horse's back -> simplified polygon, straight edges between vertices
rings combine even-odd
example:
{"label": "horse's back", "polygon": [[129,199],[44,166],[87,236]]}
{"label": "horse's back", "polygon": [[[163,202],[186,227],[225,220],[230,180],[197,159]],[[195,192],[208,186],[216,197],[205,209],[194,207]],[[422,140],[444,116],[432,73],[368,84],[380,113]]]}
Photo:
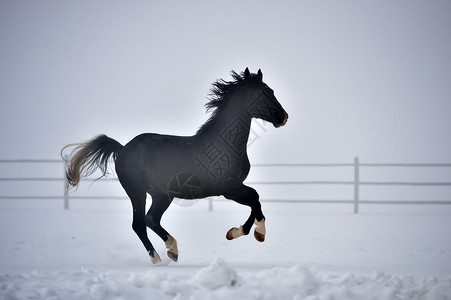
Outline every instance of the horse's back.
{"label": "horse's back", "polygon": [[139,176],[141,180],[145,178],[146,182],[153,181],[159,181],[166,185],[165,181],[169,180],[185,169],[192,169],[191,160],[193,150],[196,146],[191,137],[176,136],[151,133],[145,133],[137,136],[124,146],[118,154],[116,161],[116,171],[120,179],[126,177],[134,176]]}

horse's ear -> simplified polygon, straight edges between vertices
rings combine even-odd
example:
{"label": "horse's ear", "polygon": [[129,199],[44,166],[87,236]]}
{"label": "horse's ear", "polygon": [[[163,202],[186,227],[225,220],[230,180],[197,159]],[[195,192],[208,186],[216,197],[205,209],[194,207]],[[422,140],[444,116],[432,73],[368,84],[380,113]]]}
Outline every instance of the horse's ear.
{"label": "horse's ear", "polygon": [[257,74],[259,79],[262,80],[263,79],[263,75],[261,69],[259,69]]}
{"label": "horse's ear", "polygon": [[250,72],[248,68],[246,68],[244,74],[244,78],[247,79],[250,77]]}

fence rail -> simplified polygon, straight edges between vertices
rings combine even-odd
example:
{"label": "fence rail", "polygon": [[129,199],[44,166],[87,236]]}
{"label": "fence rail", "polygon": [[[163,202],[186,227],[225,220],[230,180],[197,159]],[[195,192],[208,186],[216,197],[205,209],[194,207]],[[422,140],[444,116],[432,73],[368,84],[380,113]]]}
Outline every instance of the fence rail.
{"label": "fence rail", "polygon": [[[261,202],[294,203],[331,203],[352,204],[354,212],[359,214],[360,204],[382,204],[386,205],[391,204],[416,205],[447,205],[451,204],[451,200],[426,200],[422,201],[410,200],[369,200],[361,199],[360,194],[360,190],[362,186],[402,186],[411,187],[415,186],[430,187],[438,187],[451,186],[451,181],[361,181],[360,176],[361,168],[432,168],[436,169],[441,168],[451,168],[451,164],[425,163],[414,163],[410,164],[406,163],[361,163],[357,156],[352,163],[308,163],[302,164],[298,163],[290,164],[253,164],[252,167],[259,168],[287,168],[287,169],[312,167],[315,168],[353,168],[353,177],[348,180],[329,180],[307,181],[296,180],[290,181],[247,181],[246,183],[250,185],[273,185],[287,186],[344,185],[353,187],[353,198],[344,200],[322,199],[311,200],[305,199],[296,199],[292,200],[282,199],[262,199]],[[0,195],[0,199],[63,199],[64,203],[64,209],[69,209],[70,199],[126,199],[126,197],[95,195],[97,196],[78,196],[70,195],[67,182],[64,175],[67,167],[63,160],[17,159],[19,160],[0,160],[0,164],[61,164],[61,177],[0,177],[0,182],[61,182],[61,196],[16,196]],[[118,181],[118,178],[103,178],[99,181]],[[83,179],[82,181],[93,182],[98,179]],[[210,199],[210,209],[212,209],[212,204]]]}

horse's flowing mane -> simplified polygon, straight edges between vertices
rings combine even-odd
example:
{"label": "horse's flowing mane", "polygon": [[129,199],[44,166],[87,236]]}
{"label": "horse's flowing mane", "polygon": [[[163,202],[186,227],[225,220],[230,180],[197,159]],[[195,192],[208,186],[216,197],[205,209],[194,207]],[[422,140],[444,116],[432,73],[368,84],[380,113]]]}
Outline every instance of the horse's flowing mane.
{"label": "horse's flowing mane", "polygon": [[227,81],[220,79],[213,83],[213,86],[210,91],[208,99],[211,100],[204,105],[208,111],[212,109],[219,108],[224,104],[226,96],[236,89],[237,86],[244,81],[244,72],[241,75],[232,70],[231,74],[234,80],[235,81]]}
{"label": "horse's flowing mane", "polygon": [[212,126],[217,116],[219,115],[228,99],[228,96],[234,92],[238,88],[246,82],[256,80],[257,76],[255,74],[251,74],[249,77],[245,77],[245,73],[243,72],[239,74],[232,70],[231,75],[233,79],[232,81],[228,81],[221,79],[214,82],[212,87],[208,96],[209,101],[205,105],[207,112],[212,111],[211,115],[205,124],[201,126],[197,132],[197,134],[201,133]]}

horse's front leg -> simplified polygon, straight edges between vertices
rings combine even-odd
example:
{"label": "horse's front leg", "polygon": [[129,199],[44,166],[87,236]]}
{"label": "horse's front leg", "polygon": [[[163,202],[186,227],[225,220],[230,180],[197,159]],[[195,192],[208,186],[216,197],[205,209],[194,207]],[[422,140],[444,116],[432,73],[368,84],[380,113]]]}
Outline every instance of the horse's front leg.
{"label": "horse's front leg", "polygon": [[264,217],[259,221],[251,215],[244,225],[241,225],[239,228],[235,227],[232,228],[227,232],[226,237],[229,240],[235,239],[243,235],[247,235],[249,233],[252,226],[252,221],[256,226],[256,227],[254,231],[254,236],[256,240],[260,242],[264,242],[266,233],[265,224],[265,219]]}
{"label": "horse's front leg", "polygon": [[249,206],[251,208],[251,212],[249,218],[244,224],[237,228],[237,227],[232,228],[227,232],[226,237],[229,240],[235,239],[243,235],[248,235],[253,225],[255,224],[256,228],[254,232],[254,236],[258,242],[263,242],[265,239],[266,230],[265,227],[265,218],[262,212],[258,193],[252,188],[245,185],[240,182],[229,182],[226,186],[225,190],[227,191],[222,194],[228,199],[233,200],[240,204]]}

